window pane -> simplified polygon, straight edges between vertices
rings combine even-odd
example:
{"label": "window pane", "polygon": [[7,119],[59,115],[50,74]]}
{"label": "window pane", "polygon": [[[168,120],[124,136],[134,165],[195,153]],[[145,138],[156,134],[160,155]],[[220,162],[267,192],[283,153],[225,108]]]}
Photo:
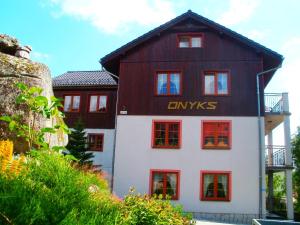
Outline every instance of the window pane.
{"label": "window pane", "polygon": [[90,106],[89,111],[92,112],[96,112],[97,110],[97,100],[98,96],[91,96],[90,99]]}
{"label": "window pane", "polygon": [[214,75],[205,75],[205,94],[214,94],[215,90],[214,92]]}
{"label": "window pane", "polygon": [[204,196],[209,198],[210,197],[214,197],[214,175],[206,174],[204,174]]}
{"label": "window pane", "polygon": [[204,147],[214,147],[215,145],[216,137],[217,123],[209,123],[207,122],[203,124],[203,128],[204,142]]}
{"label": "window pane", "polygon": [[165,194],[163,193],[164,181],[164,177],[163,173],[153,173],[153,178],[152,182],[153,192],[152,194],[160,195],[161,194]]}
{"label": "window pane", "polygon": [[71,111],[71,100],[72,96],[65,96],[64,103],[64,111],[69,112],[67,111]]}
{"label": "window pane", "polygon": [[218,175],[218,184],[217,197],[222,198],[226,198],[228,194],[227,191],[228,193],[228,176],[226,175]]}
{"label": "window pane", "polygon": [[158,74],[157,83],[157,94],[167,94],[167,74]]}
{"label": "window pane", "polygon": [[181,37],[183,36],[179,37],[179,47],[182,48],[188,48],[189,46],[189,37]]}
{"label": "window pane", "polygon": [[155,123],[155,146],[165,146],[166,144],[165,135],[166,137],[166,124],[162,123]]}
{"label": "window pane", "polygon": [[166,175],[166,179],[167,177],[166,184],[166,195],[173,196],[175,196],[177,191],[176,188],[177,190],[177,175],[173,173],[169,173],[167,174]]}
{"label": "window pane", "polygon": [[102,149],[102,145],[103,139],[102,138],[103,136],[102,135],[98,135],[96,138],[96,143],[95,144],[97,149]]}
{"label": "window pane", "polygon": [[89,135],[89,148],[91,149],[95,148],[95,136],[93,135]]}
{"label": "window pane", "polygon": [[179,124],[175,123],[171,124],[169,124],[169,130],[168,141],[170,146],[179,146]]}
{"label": "window pane", "polygon": [[80,103],[80,96],[73,96],[73,110],[75,110],[75,111],[79,109]]}
{"label": "window pane", "polygon": [[170,94],[179,94],[180,92],[180,75],[177,73],[172,73],[174,74],[170,74]]}
{"label": "window pane", "polygon": [[191,40],[191,47],[201,47],[202,45],[201,41],[201,37],[192,37]]}
{"label": "window pane", "polygon": [[97,110],[102,111],[106,111],[107,105],[107,96],[99,96],[100,100],[99,98],[99,109]]}
{"label": "window pane", "polygon": [[228,77],[226,73],[219,73],[218,76],[218,94],[228,94],[228,79],[227,79]]}
{"label": "window pane", "polygon": [[227,123],[219,123],[218,126],[218,146],[221,147],[228,147],[229,145],[229,124]]}

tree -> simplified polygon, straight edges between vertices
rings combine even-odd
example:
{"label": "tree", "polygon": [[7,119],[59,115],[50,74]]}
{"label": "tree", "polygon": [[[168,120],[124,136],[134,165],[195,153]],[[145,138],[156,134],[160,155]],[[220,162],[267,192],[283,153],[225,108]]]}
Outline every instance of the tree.
{"label": "tree", "polygon": [[79,164],[82,165],[90,165],[92,164],[92,160],[90,160],[94,157],[93,153],[89,152],[88,151],[86,134],[84,130],[84,125],[80,118],[74,125],[74,127],[69,135],[69,140],[68,144],[66,148],[69,152],[72,155],[79,160]]}
{"label": "tree", "polygon": [[294,189],[297,202],[296,203],[295,211],[300,212],[300,127],[298,127],[298,130],[296,136],[293,138],[292,143],[292,148],[293,156],[296,168],[293,176],[294,180]]}

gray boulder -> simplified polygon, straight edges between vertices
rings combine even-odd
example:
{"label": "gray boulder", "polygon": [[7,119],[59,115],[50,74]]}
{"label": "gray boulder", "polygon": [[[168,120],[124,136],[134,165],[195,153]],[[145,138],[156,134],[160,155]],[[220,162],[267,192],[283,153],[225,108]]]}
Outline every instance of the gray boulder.
{"label": "gray boulder", "polygon": [[5,54],[15,55],[16,51],[20,44],[19,43],[17,39],[9,36],[5,34],[0,34],[0,52],[7,53]]}
{"label": "gray boulder", "polygon": [[[53,96],[52,83],[50,72],[47,66],[43,64],[31,61],[27,59],[21,58],[6,54],[0,52],[0,115],[12,115],[16,113],[20,113],[26,116],[29,114],[25,109],[15,104],[15,100],[18,94],[20,93],[15,86],[17,82],[22,82],[29,86],[37,86],[43,88],[44,92],[43,95],[49,98]],[[23,152],[28,150],[28,146],[19,138],[16,137],[16,135],[12,134],[8,131],[6,123],[0,121],[0,139],[9,139],[14,141],[15,151],[18,152]],[[35,129],[39,129],[43,127],[48,127],[57,124],[56,119],[50,121],[42,118],[38,118]],[[50,139],[50,145],[64,145],[66,141],[65,135],[64,138],[56,136],[49,136],[46,138]],[[31,118],[25,117],[25,123],[33,119]]]}

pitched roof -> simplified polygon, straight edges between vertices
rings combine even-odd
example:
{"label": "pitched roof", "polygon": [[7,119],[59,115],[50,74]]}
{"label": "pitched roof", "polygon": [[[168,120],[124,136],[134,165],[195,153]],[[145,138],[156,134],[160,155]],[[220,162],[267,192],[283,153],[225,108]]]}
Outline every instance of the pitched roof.
{"label": "pitched roof", "polygon": [[[268,61],[276,61],[275,65],[283,61],[283,56],[276,52],[252,40],[251,40],[244,36],[215,22],[195,13],[189,10],[187,12],[154,29],[143,35],[126,44],[112,52],[100,59],[100,63],[107,69],[113,68],[120,59],[122,55],[123,55],[129,50],[158,35],[162,32],[183,21],[190,18],[197,22],[201,23],[209,28],[222,35],[226,35],[251,48],[255,51],[262,54]],[[114,73],[118,74],[118,71],[114,71]]]}
{"label": "pitched roof", "polygon": [[69,71],[65,73],[54,78],[53,79],[53,87],[75,87],[98,86],[108,86],[117,85],[117,83],[113,78],[114,75],[110,73],[107,71],[101,70],[103,71]]}

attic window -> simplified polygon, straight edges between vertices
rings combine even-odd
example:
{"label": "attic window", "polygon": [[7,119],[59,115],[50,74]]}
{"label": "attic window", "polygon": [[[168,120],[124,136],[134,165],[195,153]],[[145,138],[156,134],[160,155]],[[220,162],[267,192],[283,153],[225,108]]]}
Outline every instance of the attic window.
{"label": "attic window", "polygon": [[199,48],[203,47],[203,36],[200,34],[181,34],[183,35],[178,35],[178,47],[181,48]]}

